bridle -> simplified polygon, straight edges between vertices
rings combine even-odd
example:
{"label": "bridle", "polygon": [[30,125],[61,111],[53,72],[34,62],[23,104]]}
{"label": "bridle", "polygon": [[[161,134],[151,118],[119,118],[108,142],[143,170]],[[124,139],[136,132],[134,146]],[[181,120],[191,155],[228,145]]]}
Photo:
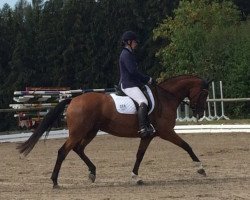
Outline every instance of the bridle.
{"label": "bridle", "polygon": [[[189,106],[193,112],[194,113],[199,113],[199,111],[200,107],[199,107],[201,99],[206,96],[207,98],[208,93],[208,89],[203,88],[202,90],[193,96],[191,97],[189,97],[189,101],[183,100],[180,102]],[[158,85],[155,85],[165,92],[169,93],[167,94],[172,93],[166,90],[162,87]],[[193,98],[194,99],[197,98],[197,99],[198,100],[193,103],[190,102],[193,102]],[[198,99],[197,97],[198,95]]]}
{"label": "bridle", "polygon": [[[185,102],[185,104],[189,105],[193,112],[199,113],[199,112],[201,108],[199,105],[201,105],[200,102],[204,99],[202,98],[206,98],[208,94],[208,89],[202,89],[199,93],[195,94],[192,98],[189,98],[189,102],[191,103]],[[197,101],[195,101],[192,105],[191,101],[192,103],[194,98],[195,99],[198,95]]]}

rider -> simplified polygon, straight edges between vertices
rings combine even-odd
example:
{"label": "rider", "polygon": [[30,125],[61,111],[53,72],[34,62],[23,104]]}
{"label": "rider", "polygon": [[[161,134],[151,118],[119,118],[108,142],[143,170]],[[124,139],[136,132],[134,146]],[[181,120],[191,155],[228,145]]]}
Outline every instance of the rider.
{"label": "rider", "polygon": [[119,83],[123,92],[128,96],[138,103],[139,107],[138,109],[139,131],[141,137],[144,138],[150,136],[152,136],[154,132],[154,128],[150,125],[148,117],[148,102],[146,98],[140,88],[146,84],[153,84],[153,79],[149,76],[144,74],[139,71],[136,59],[134,54],[134,50],[136,49],[138,44],[137,35],[132,31],[125,31],[122,36],[122,41],[123,49],[120,55],[119,59],[120,75],[120,79]]}

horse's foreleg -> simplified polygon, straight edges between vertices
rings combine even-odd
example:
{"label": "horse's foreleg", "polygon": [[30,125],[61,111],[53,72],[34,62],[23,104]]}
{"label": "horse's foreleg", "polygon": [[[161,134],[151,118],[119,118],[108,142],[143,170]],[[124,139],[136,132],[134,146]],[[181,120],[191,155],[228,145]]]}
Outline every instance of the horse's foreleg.
{"label": "horse's foreleg", "polygon": [[168,134],[160,134],[159,136],[163,139],[167,140],[180,147],[186,151],[190,156],[194,162],[196,167],[198,167],[197,173],[198,171],[198,173],[203,175],[206,176],[206,173],[201,162],[198,157],[197,157],[188,143],[186,142],[175,133],[175,131],[173,131]]}
{"label": "horse's foreleg", "polygon": [[202,163],[194,153],[192,149],[188,143],[186,143],[183,139],[183,141],[180,147],[181,147],[186,151],[187,151],[190,156],[194,162],[196,167],[198,168],[197,172],[202,175],[206,176],[206,173],[203,167]]}
{"label": "horse's foreleg", "polygon": [[89,138],[85,139],[80,143],[76,145],[73,149],[85,163],[88,166],[89,170],[89,179],[93,182],[95,181],[96,175],[96,168],[95,166],[91,161],[86,155],[84,152],[85,147],[91,142],[96,135],[97,134],[97,130],[96,132],[92,134]]}
{"label": "horse's foreleg", "polygon": [[140,164],[150,143],[153,138],[145,138],[140,140],[140,144],[138,149],[136,157],[136,161],[134,165],[134,167],[132,171],[132,180],[136,182],[137,184],[141,184],[143,183],[141,179],[138,176],[138,172]]}
{"label": "horse's foreleg", "polygon": [[53,188],[57,188],[58,186],[58,176],[62,163],[68,154],[69,152],[75,144],[71,143],[69,139],[64,143],[64,145],[58,150],[58,154],[55,166],[54,165],[54,169],[52,173],[51,179],[53,182]]}

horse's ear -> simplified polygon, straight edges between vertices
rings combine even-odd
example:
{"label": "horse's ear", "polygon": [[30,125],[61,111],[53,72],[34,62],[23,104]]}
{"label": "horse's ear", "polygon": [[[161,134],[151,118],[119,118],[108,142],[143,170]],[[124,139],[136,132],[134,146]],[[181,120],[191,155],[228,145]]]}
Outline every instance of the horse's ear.
{"label": "horse's ear", "polygon": [[209,88],[209,84],[215,79],[206,79],[208,80],[203,80],[203,88],[208,89]]}

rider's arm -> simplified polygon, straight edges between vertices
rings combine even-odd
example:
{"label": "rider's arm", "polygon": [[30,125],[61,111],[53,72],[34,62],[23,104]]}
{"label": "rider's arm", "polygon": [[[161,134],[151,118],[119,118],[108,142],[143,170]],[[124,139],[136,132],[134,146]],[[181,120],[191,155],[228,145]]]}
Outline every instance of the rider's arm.
{"label": "rider's arm", "polygon": [[150,81],[150,77],[147,75],[145,75],[138,70],[137,65],[137,64],[133,55],[131,54],[126,54],[123,60],[124,65],[128,71],[129,73],[133,74],[133,76],[137,77],[142,82],[146,84],[147,83]]}

